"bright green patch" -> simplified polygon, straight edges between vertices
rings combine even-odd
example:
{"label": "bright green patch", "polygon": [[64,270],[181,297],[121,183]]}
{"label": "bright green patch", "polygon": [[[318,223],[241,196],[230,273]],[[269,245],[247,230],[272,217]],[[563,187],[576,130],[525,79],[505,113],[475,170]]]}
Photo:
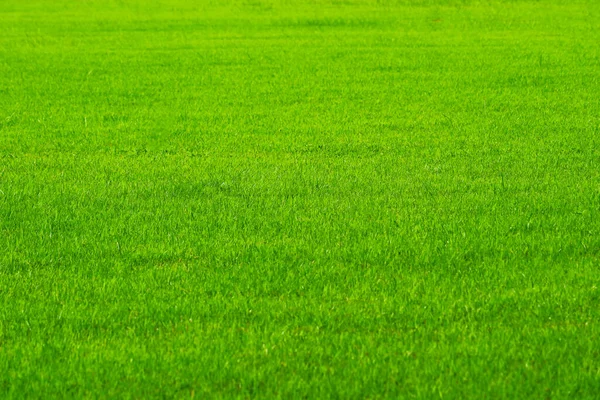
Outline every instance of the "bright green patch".
{"label": "bright green patch", "polygon": [[432,398],[595,398],[600,392],[600,6],[597,1],[282,1],[99,1],[4,0],[0,5],[0,398],[131,397]]}

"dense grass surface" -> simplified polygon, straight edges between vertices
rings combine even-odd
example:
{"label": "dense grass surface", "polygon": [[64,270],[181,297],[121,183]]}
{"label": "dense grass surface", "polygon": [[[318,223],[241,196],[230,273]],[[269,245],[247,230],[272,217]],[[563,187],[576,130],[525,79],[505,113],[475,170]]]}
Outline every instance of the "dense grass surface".
{"label": "dense grass surface", "polygon": [[0,398],[107,397],[378,397],[597,398],[600,386],[600,6],[597,1],[255,1],[112,1],[3,0],[0,4]]}

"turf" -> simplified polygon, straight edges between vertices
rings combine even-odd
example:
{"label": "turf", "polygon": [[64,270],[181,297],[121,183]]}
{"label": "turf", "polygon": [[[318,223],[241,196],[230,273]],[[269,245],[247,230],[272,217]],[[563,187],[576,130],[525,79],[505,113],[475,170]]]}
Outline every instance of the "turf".
{"label": "turf", "polygon": [[600,5],[597,1],[336,0],[121,1],[3,0],[0,4],[0,398],[304,398],[597,398],[600,386]]}

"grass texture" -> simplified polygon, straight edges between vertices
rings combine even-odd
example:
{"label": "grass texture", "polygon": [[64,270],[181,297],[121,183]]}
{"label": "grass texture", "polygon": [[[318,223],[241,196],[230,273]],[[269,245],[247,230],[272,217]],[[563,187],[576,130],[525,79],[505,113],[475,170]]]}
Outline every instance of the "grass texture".
{"label": "grass texture", "polygon": [[322,0],[143,1],[139,0],[4,0],[0,2],[0,397],[5,398],[582,398],[597,398],[600,388],[600,5],[599,1]]}

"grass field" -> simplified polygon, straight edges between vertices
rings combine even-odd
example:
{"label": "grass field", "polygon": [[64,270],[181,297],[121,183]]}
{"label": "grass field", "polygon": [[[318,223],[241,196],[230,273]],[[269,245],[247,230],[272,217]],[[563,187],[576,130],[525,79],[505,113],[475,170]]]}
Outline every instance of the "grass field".
{"label": "grass field", "polygon": [[600,389],[600,1],[312,0],[145,1],[140,0],[1,0],[0,5],[0,398],[275,398],[598,398]]}

